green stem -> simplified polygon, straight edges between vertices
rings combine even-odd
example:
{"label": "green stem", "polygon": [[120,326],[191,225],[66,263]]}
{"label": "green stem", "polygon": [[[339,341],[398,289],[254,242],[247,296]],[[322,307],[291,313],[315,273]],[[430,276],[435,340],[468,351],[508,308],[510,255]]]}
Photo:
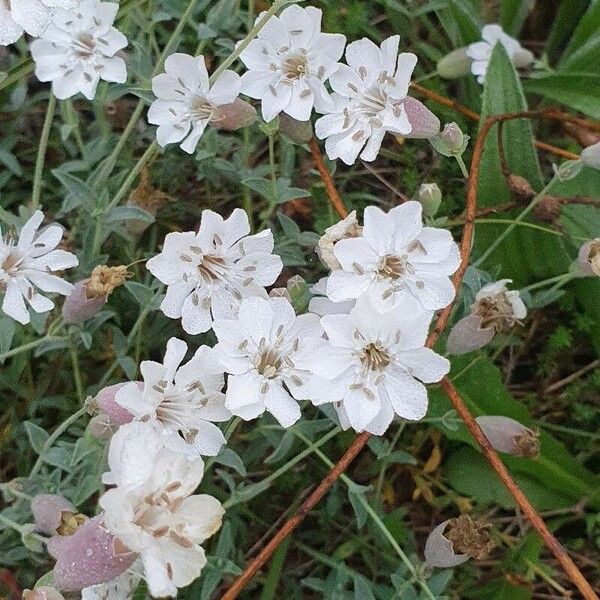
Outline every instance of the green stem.
{"label": "green stem", "polygon": [[456,155],[455,158],[460,168],[462,174],[467,180],[469,177],[469,172],[467,168],[461,155]]}
{"label": "green stem", "polygon": [[527,206],[514,220],[492,243],[477,261],[476,260],[475,266],[480,266],[513,230],[517,225],[522,222],[525,218],[545,196],[558,179],[555,175],[550,181],[531,201]]}
{"label": "green stem", "polygon": [[577,277],[575,273],[569,272],[538,282],[525,287],[520,291],[530,291],[553,284],[557,284],[559,288],[561,287],[573,279]]}
{"label": "green stem", "polygon": [[72,343],[69,348],[69,351],[73,370],[73,374],[77,396],[81,405],[85,400],[80,367],[79,360],[76,349]]}
{"label": "green stem", "polygon": [[[143,308],[127,337],[125,348],[125,353],[129,350],[134,342],[138,331],[141,327],[145,319],[149,313],[153,305],[155,300],[162,291],[163,289],[161,286],[147,304]],[[106,382],[110,379],[110,377],[119,363],[115,360],[104,374],[98,385],[100,389],[105,386]]]}
{"label": "green stem", "polygon": [[[306,457],[317,450],[318,448],[337,435],[340,431],[340,427],[336,427],[313,443],[309,440],[306,440],[308,447],[267,477],[260,481],[243,488],[245,498],[250,490],[266,488],[265,486],[269,485],[292,468]],[[244,501],[233,496],[223,504],[225,510]]]}
{"label": "green stem", "polygon": [[[401,548],[392,534],[376,512],[361,494],[357,497],[369,515],[409,570],[422,589],[426,596],[432,600],[436,600],[436,597],[427,585],[427,584],[420,576],[416,567]],[[315,449],[315,454],[330,468],[334,468],[334,463],[322,452],[319,449]],[[355,484],[346,474],[342,473],[339,478],[349,487]],[[292,430],[293,433],[307,444],[310,444],[310,440],[304,436],[301,432]]]}
{"label": "green stem", "polygon": [[88,412],[88,406],[84,406],[75,413],[62,422],[48,438],[44,444],[34,465],[29,474],[29,478],[32,478],[40,469],[43,463],[45,454],[53,445],[56,440],[74,423],[81,417]]}
{"label": "green stem", "polygon": [[[385,454],[382,458],[390,456],[399,441],[405,426],[405,422],[401,422],[396,433],[389,446]],[[381,496],[382,491],[385,480],[385,475],[387,470],[388,464],[385,460],[381,466],[377,484],[377,494]]]}
{"label": "green stem", "polygon": [[56,97],[51,93],[48,103],[41,136],[38,147],[38,151],[36,160],[32,195],[31,204],[33,212],[39,208],[43,173],[46,152],[48,144],[52,123],[54,117],[56,106]]}
{"label": "green stem", "polygon": [[41,345],[46,342],[67,339],[63,336],[48,335],[44,337],[18,347],[12,349],[4,353],[0,354],[0,364],[8,358],[35,348]]}

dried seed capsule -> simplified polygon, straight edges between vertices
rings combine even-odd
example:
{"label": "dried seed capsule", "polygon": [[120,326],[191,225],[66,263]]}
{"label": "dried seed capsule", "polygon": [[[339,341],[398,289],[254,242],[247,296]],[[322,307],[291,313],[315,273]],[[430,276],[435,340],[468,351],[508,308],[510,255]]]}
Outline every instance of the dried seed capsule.
{"label": "dried seed capsule", "polygon": [[498,415],[477,416],[476,420],[489,442],[496,451],[528,458],[537,458],[540,452],[539,435],[534,431],[511,418]]}

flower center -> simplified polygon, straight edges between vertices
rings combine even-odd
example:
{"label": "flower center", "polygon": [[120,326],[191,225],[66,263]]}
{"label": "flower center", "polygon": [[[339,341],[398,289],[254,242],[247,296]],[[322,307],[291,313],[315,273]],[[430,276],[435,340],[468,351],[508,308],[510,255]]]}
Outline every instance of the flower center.
{"label": "flower center", "polygon": [[380,259],[377,269],[377,273],[380,277],[395,280],[401,277],[411,270],[411,265],[407,262],[406,257],[401,257],[394,255],[386,255]]}
{"label": "flower center", "polygon": [[9,276],[15,276],[17,273],[24,257],[14,246],[9,252],[0,266],[0,271],[4,271],[5,274]]}
{"label": "flower center", "polygon": [[91,58],[95,51],[95,42],[93,36],[88,33],[83,32],[73,39],[72,45],[73,51],[76,58],[85,60]]}
{"label": "flower center", "polygon": [[306,50],[301,49],[298,53],[290,56],[283,61],[282,65],[282,69],[285,75],[288,80],[297,80],[309,74],[309,68]]}
{"label": "flower center", "polygon": [[283,364],[283,360],[279,351],[273,348],[268,347],[261,350],[259,348],[259,353],[254,358],[254,365],[258,373],[266,378],[271,379],[275,378],[279,373],[279,371]]}
{"label": "flower center", "polygon": [[173,517],[186,497],[179,497],[171,498],[170,494],[181,487],[181,481],[175,481],[164,489],[146,496],[137,508],[133,522],[156,539],[166,537],[183,548],[190,548],[195,544],[186,534],[186,522]]}
{"label": "flower center", "polygon": [[162,423],[182,432],[186,438],[194,435],[195,430],[189,425],[194,416],[195,411],[206,406],[208,399],[206,396],[206,392],[201,382],[198,380],[187,385],[183,391],[171,386],[165,381],[159,381],[152,389],[163,395],[160,403],[156,409],[156,418]]}
{"label": "flower center", "polygon": [[215,108],[209,100],[202,96],[194,96],[189,103],[188,110],[190,116],[197,120],[210,120],[214,114]]}
{"label": "flower center", "polygon": [[359,355],[359,357],[363,365],[368,369],[374,371],[381,371],[391,363],[391,356],[386,350],[380,342],[372,342],[363,348]]}

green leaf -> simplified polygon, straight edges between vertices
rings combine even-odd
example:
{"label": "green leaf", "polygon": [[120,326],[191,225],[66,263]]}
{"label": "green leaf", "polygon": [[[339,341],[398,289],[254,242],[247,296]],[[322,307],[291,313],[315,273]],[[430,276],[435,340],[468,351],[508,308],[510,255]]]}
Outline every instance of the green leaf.
{"label": "green leaf", "polygon": [[600,2],[594,0],[590,5],[587,11],[579,21],[576,29],[569,44],[564,52],[558,65],[558,71],[565,72],[582,71],[597,74],[600,61]]}
{"label": "green leaf", "polygon": [[224,447],[215,458],[215,462],[229,467],[235,470],[239,475],[246,476],[246,470],[243,462],[239,455],[234,451],[230,448]]}
{"label": "green leaf", "polygon": [[[546,489],[548,502],[556,502],[561,496],[567,505],[578,501],[583,496],[587,496],[594,507],[600,507],[600,480],[570,455],[565,446],[543,430],[540,434],[541,453],[537,460],[502,455],[502,459],[516,479],[524,481],[536,496],[540,489]],[[526,407],[511,396],[504,386],[500,372],[490,360],[482,354],[474,361],[472,355],[453,359],[451,377],[466,405],[475,416],[484,415],[501,415],[513,418],[527,426],[536,429],[536,423]],[[430,392],[430,416],[442,417],[453,405],[439,389],[433,388]],[[476,448],[478,447],[463,424],[455,431],[450,431],[439,424],[439,428],[448,438],[460,440]],[[492,476],[496,477],[489,466],[484,466]],[[471,466],[471,462],[463,464],[462,469],[466,471],[465,464]],[[544,503],[544,498],[540,497],[539,501]]]}
{"label": "green leaf", "polygon": [[91,187],[83,180],[69,172],[59,169],[53,169],[52,174],[56,177],[66,190],[67,194],[63,201],[61,212],[63,215],[80,206],[91,208],[93,204],[94,193]]}
{"label": "green leaf", "polygon": [[368,515],[367,511],[364,505],[365,501],[364,495],[367,490],[370,489],[369,486],[362,486],[350,481],[348,485],[348,498],[355,514],[358,529],[362,529],[366,522]]}
{"label": "green leaf", "polygon": [[[459,493],[474,499],[480,505],[498,504],[503,507],[510,508],[515,506],[514,500],[480,453],[471,448],[463,447],[451,455],[444,463],[444,471],[445,477],[453,488]],[[554,510],[568,507],[572,505],[572,500],[567,496],[547,489],[545,483],[533,477],[519,473],[515,473],[513,478],[532,503],[540,510]]]}
{"label": "green leaf", "polygon": [[0,163],[2,164],[10,171],[15,175],[20,176],[24,173],[23,172],[18,160],[14,154],[6,150],[0,149]]}
{"label": "green leaf", "polygon": [[45,444],[49,438],[49,434],[43,429],[41,427],[30,421],[25,421],[23,425],[25,429],[30,443],[34,451],[39,455],[43,450]]}
{"label": "green leaf", "polygon": [[377,600],[372,590],[371,584],[363,577],[359,575],[353,575],[354,585],[354,600]]}
{"label": "green leaf", "polygon": [[579,111],[595,119],[600,119],[600,75],[597,73],[575,72],[555,73],[538,78],[527,79],[524,83],[525,91],[541,95],[554,102],[558,102],[566,106]]}
{"label": "green leaf", "polygon": [[440,22],[442,26],[451,40],[454,46],[458,47],[467,45],[480,39],[482,25],[481,16],[480,3],[475,3],[469,0],[449,0],[445,8],[437,11]]}
{"label": "green leaf", "polygon": [[149,286],[133,281],[129,281],[124,284],[124,286],[142,307],[144,307],[149,304],[154,294],[152,290]]}
{"label": "green leaf", "polygon": [[246,178],[241,183],[261,195],[274,204],[284,203],[297,198],[310,197],[310,193],[302,188],[291,187],[291,181],[287,178],[278,178],[274,185],[272,180],[264,178]]}
{"label": "green leaf", "polygon": [[155,219],[153,215],[146,211],[136,206],[117,206],[109,212],[106,218],[106,222],[109,223],[132,220],[139,220],[148,223],[153,223]]}
{"label": "green leaf", "polygon": [[[543,279],[562,273],[568,268],[569,260],[561,240],[542,232],[534,231],[529,228],[516,227],[513,231],[491,255],[483,266],[489,270],[494,266],[500,269],[500,276],[513,279],[518,286],[532,279]],[[488,68],[483,97],[482,122],[491,115],[528,110],[517,74],[503,47],[498,43],[493,51]],[[526,120],[515,120],[506,123],[503,128],[503,144],[507,162],[512,173],[525,177],[535,190],[541,190],[543,183],[535,150],[530,122]],[[494,127],[487,137],[481,163],[477,199],[479,209],[511,201],[511,196],[501,171],[497,137],[498,128]],[[481,254],[508,225],[481,224],[476,227],[474,256]],[[508,217],[514,217],[520,211],[513,211]]]}
{"label": "green leaf", "polygon": [[531,7],[531,3],[530,0],[503,0],[500,4],[500,22],[505,32],[512,36],[516,36],[518,35],[529,12]]}

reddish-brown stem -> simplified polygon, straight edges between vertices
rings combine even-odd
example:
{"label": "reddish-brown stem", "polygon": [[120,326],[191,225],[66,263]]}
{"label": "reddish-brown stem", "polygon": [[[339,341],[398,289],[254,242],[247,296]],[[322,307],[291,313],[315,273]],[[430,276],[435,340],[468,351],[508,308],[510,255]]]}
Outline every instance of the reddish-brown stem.
{"label": "reddish-brown stem", "polygon": [[[517,504],[539,533],[549,549],[556,557],[573,583],[577,586],[585,600],[600,600],[558,541],[548,529],[526,497],[514,482],[500,459],[487,440],[455,388],[448,379],[443,378],[442,386],[494,470],[513,496]],[[357,436],[351,445],[319,485],[302,504],[296,514],[287,521],[269,542],[248,565],[220,600],[235,600],[248,582],[261,567],[267,562],[281,542],[296,529],[308,513],[323,497],[337,479],[366,445],[370,436],[366,431]],[[476,212],[477,183],[486,138],[495,123],[516,119],[545,117],[562,121],[572,120],[566,115],[534,111],[493,116],[485,120],[478,134],[473,151],[466,198],[465,223],[460,247],[461,263],[453,278],[453,284],[458,294],[465,272],[468,267],[472,245]],[[333,181],[323,162],[317,143],[314,137],[311,141],[311,149],[317,168],[322,176],[332,204],[342,218],[348,214],[334,186]],[[428,337],[426,345],[432,347],[447,325],[454,302],[439,313],[436,325]]]}
{"label": "reddish-brown stem", "polygon": [[222,595],[221,600],[234,600],[244,588],[258,570],[264,565],[284,539],[293,532],[309,512],[323,497],[339,477],[346,469],[366,444],[370,436],[370,433],[360,433],[340,459],[319,485],[301,505],[295,515],[285,522],[281,528],[261,551],[245,568],[242,574],[238,577],[227,591]]}
{"label": "reddish-brown stem", "polygon": [[349,214],[343,202],[336,189],[332,178],[323,160],[317,140],[313,137],[310,141],[310,147],[315,165],[320,174],[325,186],[330,202],[341,218],[344,218]]}
{"label": "reddish-brown stem", "polygon": [[451,381],[446,376],[441,382],[442,388],[451,401],[456,411],[481,449],[485,457],[521,510],[541,537],[548,548],[559,562],[570,579],[577,587],[585,600],[598,600],[598,597],[579,569],[562,546],[550,531],[531,503],[512,478],[506,467],[490,444],[473,416],[468,409]]}
{"label": "reddish-brown stem", "polygon": [[[416,91],[427,98],[452,109],[472,120],[476,121],[480,121],[480,115],[467,107],[451,99],[446,97],[416,83],[411,83],[411,87]],[[577,160],[579,155],[541,141],[536,140],[535,144],[538,148],[569,160]],[[597,124],[587,120],[582,120],[565,114],[568,118],[563,120],[582,126],[581,121],[590,129],[597,131]],[[549,115],[555,113],[546,113]]]}

